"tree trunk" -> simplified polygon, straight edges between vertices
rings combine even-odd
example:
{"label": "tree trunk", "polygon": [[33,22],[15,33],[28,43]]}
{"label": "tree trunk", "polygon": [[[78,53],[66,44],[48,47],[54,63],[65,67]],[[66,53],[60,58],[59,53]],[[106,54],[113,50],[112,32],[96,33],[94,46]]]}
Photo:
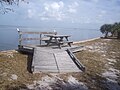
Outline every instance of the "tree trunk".
{"label": "tree trunk", "polygon": [[105,38],[109,37],[108,36],[108,32],[105,33]]}
{"label": "tree trunk", "polygon": [[117,36],[118,39],[120,39],[120,31],[118,31]]}

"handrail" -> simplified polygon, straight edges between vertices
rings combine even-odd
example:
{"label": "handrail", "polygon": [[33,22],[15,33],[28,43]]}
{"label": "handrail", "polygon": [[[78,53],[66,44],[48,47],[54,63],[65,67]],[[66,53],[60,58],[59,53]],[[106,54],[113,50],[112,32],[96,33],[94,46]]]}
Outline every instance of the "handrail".
{"label": "handrail", "polygon": [[85,71],[85,67],[77,58],[69,49],[66,50],[70,56],[73,60],[74,62],[78,67],[80,69],[84,72]]}
{"label": "handrail", "polygon": [[31,32],[27,31],[29,32],[24,32],[20,31],[21,34],[57,34],[57,32]]}

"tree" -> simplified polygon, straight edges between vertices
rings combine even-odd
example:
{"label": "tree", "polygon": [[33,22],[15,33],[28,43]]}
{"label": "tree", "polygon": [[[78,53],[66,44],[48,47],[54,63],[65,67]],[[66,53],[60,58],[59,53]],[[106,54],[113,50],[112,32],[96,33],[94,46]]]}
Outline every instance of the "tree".
{"label": "tree", "polygon": [[18,4],[20,2],[18,1],[23,1],[25,0],[0,0],[1,5],[3,3],[5,3],[10,5],[14,4]]}
{"label": "tree", "polygon": [[120,39],[120,21],[117,25],[117,30],[116,28],[117,32],[117,38]]}
{"label": "tree", "polygon": [[116,35],[119,40],[120,38],[120,21],[118,24],[117,22],[113,24],[113,27],[112,30],[115,37]]}
{"label": "tree", "polygon": [[112,26],[111,32],[112,36],[113,37],[117,36],[117,23],[114,23]]}
{"label": "tree", "polygon": [[104,35],[105,33],[105,38],[109,37],[108,36],[108,33],[111,32],[112,26],[111,24],[105,24],[101,26],[100,30]]}
{"label": "tree", "polygon": [[19,2],[19,0],[0,0],[0,13],[3,14],[10,12],[8,11],[13,11],[13,9],[5,6],[16,4],[17,6]]}
{"label": "tree", "polygon": [[[10,5],[14,5],[12,4],[16,5],[20,5],[19,4],[20,1],[24,1],[24,2],[27,0],[0,0],[0,13],[4,13],[3,14],[10,12],[8,11],[15,11],[11,8],[5,6],[8,5],[6,6]],[[27,1],[27,3],[28,3],[28,2]]]}
{"label": "tree", "polygon": [[109,33],[113,34],[111,35],[118,38],[119,40],[120,38],[120,21],[118,24],[117,22],[113,24],[105,24],[100,27],[100,31],[104,34],[105,34],[105,38],[109,37],[108,36],[108,32]]}

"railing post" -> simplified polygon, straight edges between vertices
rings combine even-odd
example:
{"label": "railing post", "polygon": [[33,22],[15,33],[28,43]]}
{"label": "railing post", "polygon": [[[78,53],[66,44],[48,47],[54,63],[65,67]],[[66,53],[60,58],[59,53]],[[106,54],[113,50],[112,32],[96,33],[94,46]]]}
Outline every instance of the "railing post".
{"label": "railing post", "polygon": [[57,35],[57,34],[56,30],[53,30],[54,34]]}
{"label": "railing post", "polygon": [[40,46],[41,44],[42,34],[40,34]]}
{"label": "railing post", "polygon": [[18,27],[17,29],[19,36],[19,43],[18,47],[20,48],[22,43],[22,34],[20,30],[19,29]]}

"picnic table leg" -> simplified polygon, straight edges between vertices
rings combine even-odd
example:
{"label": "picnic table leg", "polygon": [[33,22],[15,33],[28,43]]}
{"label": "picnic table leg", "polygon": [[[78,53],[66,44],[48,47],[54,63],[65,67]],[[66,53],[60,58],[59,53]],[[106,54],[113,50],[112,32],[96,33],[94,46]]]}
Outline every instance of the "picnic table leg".
{"label": "picnic table leg", "polygon": [[53,37],[50,37],[49,41],[47,43],[47,47],[49,45]]}
{"label": "picnic table leg", "polygon": [[63,41],[63,36],[62,38],[61,36],[59,41]]}
{"label": "picnic table leg", "polygon": [[69,37],[65,37],[67,41],[69,41],[68,38]]}
{"label": "picnic table leg", "polygon": [[68,44],[71,48],[71,43],[69,43]]}
{"label": "picnic table leg", "polygon": [[61,46],[59,42],[58,46],[61,50]]}
{"label": "picnic table leg", "polygon": [[[59,41],[56,37],[55,40],[55,41],[59,48],[61,49],[61,48],[60,39]],[[64,38],[59,38],[62,40]]]}

